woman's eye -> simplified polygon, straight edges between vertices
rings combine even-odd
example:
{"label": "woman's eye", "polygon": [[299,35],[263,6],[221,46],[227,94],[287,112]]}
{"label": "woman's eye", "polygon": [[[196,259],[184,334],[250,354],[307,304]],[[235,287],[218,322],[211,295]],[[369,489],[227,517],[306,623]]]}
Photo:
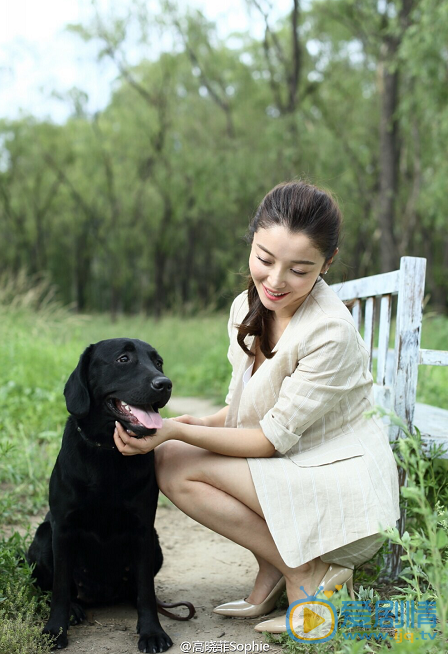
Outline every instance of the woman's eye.
{"label": "woman's eye", "polygon": [[258,260],[260,260],[263,264],[268,265],[270,265],[270,262],[261,258],[260,256],[256,255]]}
{"label": "woman's eye", "polygon": [[305,275],[308,273],[304,272],[303,272],[295,270],[292,269],[292,272],[297,275]]}
{"label": "woman's eye", "polygon": [[126,355],[122,355],[116,360],[121,363],[125,363],[129,361],[130,360],[128,356]]}

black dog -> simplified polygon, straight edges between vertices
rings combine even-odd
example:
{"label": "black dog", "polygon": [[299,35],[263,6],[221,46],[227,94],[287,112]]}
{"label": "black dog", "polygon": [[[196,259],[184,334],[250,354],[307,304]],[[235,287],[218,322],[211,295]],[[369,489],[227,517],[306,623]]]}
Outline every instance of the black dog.
{"label": "black dog", "polygon": [[140,437],[154,434],[163,424],[158,411],[170,399],[172,383],[163,373],[161,357],[153,347],[139,340],[121,338],[101,341],[88,347],[68,380],[64,390],[69,417],[64,432],[61,449],[51,476],[49,500],[50,511],[38,529],[28,552],[28,562],[35,564],[34,574],[41,589],[53,590],[50,617],[43,631],[53,636],[58,649],[66,647],[69,618],[76,623],[84,619],[84,612],[78,602],[112,602],[128,599],[136,601],[138,614],[139,650],[143,652],[164,652],[173,643],[161,626],[158,617],[153,577],[161,567],[163,559],[154,524],[158,493],[154,468],[154,453],[125,457],[115,448],[113,438],[114,422],[119,421],[124,427]]}

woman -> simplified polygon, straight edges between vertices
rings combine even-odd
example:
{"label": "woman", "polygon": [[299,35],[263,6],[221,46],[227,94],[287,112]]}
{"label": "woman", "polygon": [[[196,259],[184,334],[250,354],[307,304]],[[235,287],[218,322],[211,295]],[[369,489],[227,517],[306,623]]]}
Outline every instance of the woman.
{"label": "woman", "polygon": [[[337,204],[329,194],[301,181],[277,185],[262,201],[249,227],[251,250],[249,288],[233,301],[229,323],[229,357],[233,370],[226,406],[215,414],[199,419],[186,415],[164,421],[163,428],[150,438],[136,440],[118,425],[113,438],[123,455],[143,454],[155,448],[157,477],[161,491],[190,517],[252,551],[260,568],[248,598],[216,607],[215,612],[225,615],[254,617],[270,612],[285,586],[290,604],[319,589],[334,590],[335,586],[347,582],[351,591],[353,568],[372,557],[383,542],[378,529],[394,525],[399,516],[397,469],[382,423],[363,415],[372,405],[367,350],[346,307],[322,279],[337,253],[341,219]],[[256,631],[286,632],[285,616],[257,624]]]}

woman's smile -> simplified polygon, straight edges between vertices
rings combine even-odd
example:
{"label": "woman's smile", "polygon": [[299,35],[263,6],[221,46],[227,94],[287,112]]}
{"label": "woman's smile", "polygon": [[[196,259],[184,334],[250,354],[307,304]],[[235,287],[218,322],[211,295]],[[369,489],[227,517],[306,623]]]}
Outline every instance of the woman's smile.
{"label": "woman's smile", "polygon": [[269,289],[263,284],[262,285],[264,290],[268,298],[274,301],[277,301],[285,297],[285,296],[289,294],[289,292],[275,292]]}

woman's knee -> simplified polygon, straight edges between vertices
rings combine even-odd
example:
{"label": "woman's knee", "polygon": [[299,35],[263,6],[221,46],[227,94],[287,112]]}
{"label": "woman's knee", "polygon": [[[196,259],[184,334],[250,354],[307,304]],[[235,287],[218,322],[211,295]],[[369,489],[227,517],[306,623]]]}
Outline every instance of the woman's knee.
{"label": "woman's knee", "polygon": [[155,457],[155,468],[158,485],[161,491],[167,495],[184,480],[186,468],[185,463],[187,454],[192,446],[178,441],[167,441],[158,446],[154,451]]}

